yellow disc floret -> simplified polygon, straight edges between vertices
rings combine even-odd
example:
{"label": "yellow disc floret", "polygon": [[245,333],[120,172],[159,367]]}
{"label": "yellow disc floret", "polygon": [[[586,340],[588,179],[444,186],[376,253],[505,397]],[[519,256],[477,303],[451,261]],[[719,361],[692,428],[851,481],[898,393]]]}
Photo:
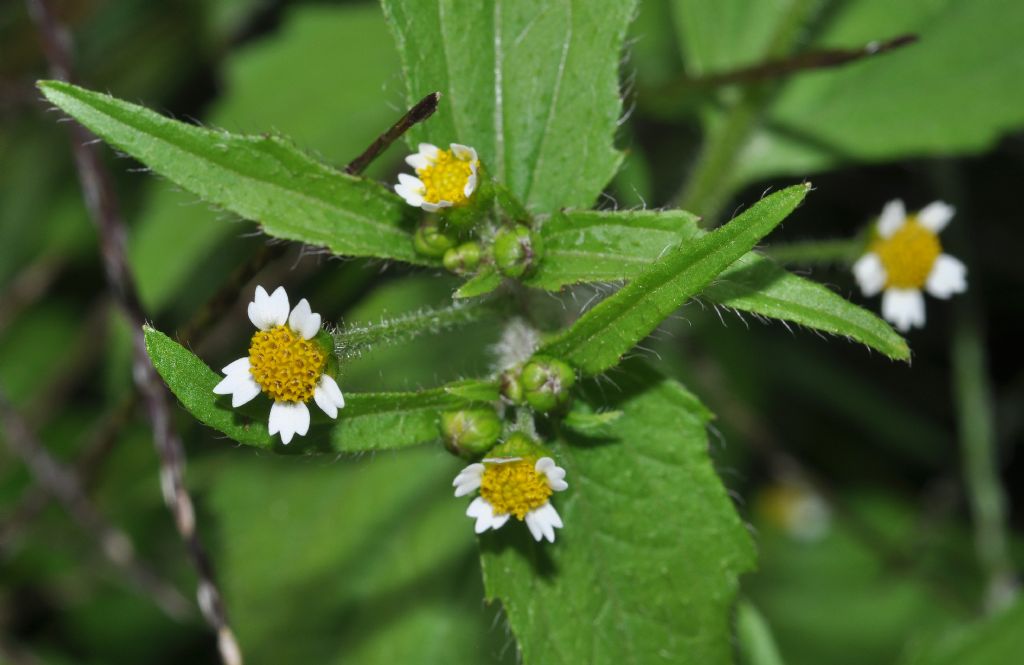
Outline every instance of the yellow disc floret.
{"label": "yellow disc floret", "polygon": [[482,476],[480,494],[491,506],[495,515],[512,514],[521,521],[527,513],[544,505],[548,500],[552,492],[544,473],[535,470],[536,458],[524,458],[520,460],[500,463],[485,462],[485,469]]}
{"label": "yellow disc floret", "polygon": [[307,402],[312,398],[317,384],[325,368],[326,356],[318,344],[311,340],[306,340],[286,325],[280,325],[265,331],[257,331],[252,338],[249,350],[250,372],[263,391],[276,401],[287,402]]}
{"label": "yellow disc floret", "polygon": [[887,275],[886,287],[920,289],[925,285],[934,263],[942,250],[938,237],[935,233],[923,225],[914,216],[909,216],[903,226],[887,238],[877,238],[869,248],[879,256]]}
{"label": "yellow disc floret", "polygon": [[425,186],[424,200],[430,203],[437,203],[441,201],[447,201],[457,206],[466,203],[465,187],[472,173],[472,161],[460,159],[450,150],[440,150],[428,166],[417,170],[417,174]]}

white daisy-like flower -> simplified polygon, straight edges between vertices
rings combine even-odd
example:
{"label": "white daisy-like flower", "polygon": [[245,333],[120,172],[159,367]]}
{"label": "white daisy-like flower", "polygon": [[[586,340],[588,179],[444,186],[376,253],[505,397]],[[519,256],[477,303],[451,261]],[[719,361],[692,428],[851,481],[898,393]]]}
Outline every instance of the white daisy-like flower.
{"label": "white daisy-like flower", "polygon": [[394,186],[395,191],[409,204],[429,212],[434,212],[442,208],[465,205],[476,189],[478,181],[479,160],[476,151],[471,147],[454,143],[450,144],[450,149],[443,150],[429,143],[421,143],[418,147],[418,152],[407,156],[405,161],[416,170],[417,177],[402,173],[398,175],[399,183]]}
{"label": "white daisy-like flower", "polygon": [[966,266],[959,260],[943,252],[938,236],[955,214],[954,207],[941,201],[931,203],[915,214],[908,215],[901,200],[893,200],[884,207],[876,226],[877,238],[871,242],[868,252],[855,263],[852,269],[864,295],[870,298],[883,290],[882,315],[903,333],[914,327],[923,327],[926,319],[922,289],[937,298],[946,299],[967,289]]}
{"label": "white daisy-like flower", "polygon": [[564,527],[560,516],[549,500],[553,492],[564,491],[568,486],[564,479],[566,470],[558,466],[551,457],[509,457],[505,458],[487,458],[464,468],[453,481],[456,497],[462,497],[479,489],[479,495],[469,505],[466,515],[475,519],[475,530],[478,534],[490,529],[499,529],[513,516],[525,523],[536,542],[544,539],[554,543],[556,528]]}
{"label": "white daisy-like flower", "polygon": [[313,312],[307,300],[303,299],[289,312],[289,299],[283,287],[278,287],[270,296],[262,286],[256,286],[254,300],[248,305],[248,316],[257,329],[252,338],[248,355],[231,363],[223,369],[225,377],[214,389],[215,394],[232,396],[232,406],[236,408],[249,402],[263,391],[274,401],[269,416],[268,430],[271,435],[279,434],[283,443],[288,444],[295,435],[307,435],[311,415],[306,404],[312,399],[331,419],[336,418],[338,410],[346,405],[343,396],[335,380],[325,372],[328,358],[326,350],[314,339],[321,328],[321,315]]}

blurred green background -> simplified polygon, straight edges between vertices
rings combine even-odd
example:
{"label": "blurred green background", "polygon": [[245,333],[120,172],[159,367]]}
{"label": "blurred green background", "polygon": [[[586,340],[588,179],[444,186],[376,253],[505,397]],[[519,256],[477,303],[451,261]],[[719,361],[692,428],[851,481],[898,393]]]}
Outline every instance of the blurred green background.
{"label": "blurred green background", "polygon": [[[628,114],[619,138],[628,158],[600,205],[661,207],[682,201],[713,217],[754,201],[767,189],[812,176],[815,190],[769,245],[855,236],[890,198],[902,197],[912,210],[940,198],[959,210],[943,242],[969,265],[969,293],[948,303],[929,300],[927,328],[911,333],[912,365],[895,364],[852,344],[690,303],[659,334],[649,359],[696,391],[715,413],[712,456],[758,542],[760,570],[742,579],[741,643],[766,625],[784,663],[1010,663],[1024,631],[1024,609],[984,616],[1012,587],[979,562],[961,444],[991,428],[1001,489],[1007,494],[1012,565],[1022,563],[1024,382],[1020,186],[1024,176],[1024,7],[1017,2],[824,2],[811,27],[793,39],[803,47],[853,46],[910,32],[922,40],[900,52],[836,70],[791,75],[784,85],[755,89],[765,113],[747,131],[716,191],[681,190],[700,162],[701,144],[727,140],[737,103],[734,89],[678,93],[675,81],[753,64],[771,54],[762,26],[793,2],[643,2],[622,67]],[[179,412],[201,533],[210,545],[233,626],[250,663],[515,663],[516,649],[499,611],[484,605],[475,541],[448,486],[460,463],[437,448],[351,459],[270,457],[226,443]],[[22,3],[0,4],[0,383],[55,455],[77,469],[101,511],[132,536],[140,560],[189,596],[195,580],[160,496],[156,460],[142,414],[124,409],[132,390],[127,329],[112,307],[63,130],[33,88],[47,67]],[[355,2],[69,0],[56,5],[72,31],[81,82],[172,115],[239,132],[279,131],[339,166],[352,158],[405,109],[398,57],[378,6]],[[169,618],[102,558],[94,540],[39,490],[18,458],[0,445],[0,661],[62,663],[216,663],[214,640],[197,615]],[[162,331],[182,326],[230,273],[265,242],[248,223],[231,219],[107,151],[130,228],[130,256],[148,314]],[[328,319],[354,322],[446,301],[456,283],[445,277],[367,261],[339,261],[294,247],[253,281],[302,291]],[[346,390],[415,388],[485,370],[497,330],[485,325],[365,356],[345,369]],[[243,301],[194,350],[213,365],[230,360],[247,333]],[[815,264],[800,271],[863,304],[846,266]],[[368,174],[389,181],[398,171],[402,150],[396,146]]]}

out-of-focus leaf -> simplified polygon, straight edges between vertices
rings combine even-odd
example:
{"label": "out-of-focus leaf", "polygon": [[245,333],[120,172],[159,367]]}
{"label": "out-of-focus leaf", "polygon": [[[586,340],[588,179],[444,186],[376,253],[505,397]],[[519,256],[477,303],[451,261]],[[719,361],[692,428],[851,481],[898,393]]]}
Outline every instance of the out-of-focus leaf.
{"label": "out-of-focus leaf", "polygon": [[495,627],[495,612],[483,606],[479,572],[473,547],[472,522],[463,515],[464,507],[451,496],[451,480],[460,465],[442,452],[419,448],[396,455],[379,454],[367,460],[345,460],[327,465],[305,459],[243,455],[228,451],[192,474],[205,477],[218,534],[215,549],[228,607],[248,664],[263,665],[294,663],[385,665],[412,663],[419,665],[450,665],[515,662],[515,653],[504,630]]}
{"label": "out-of-focus leaf", "polygon": [[[222,68],[223,91],[203,119],[209,125],[247,132],[278,130],[337,166],[349,162],[399,115],[395,92],[388,89],[388,82],[397,77],[399,63],[382,14],[375,6],[338,6],[298,5],[286,7],[281,26],[271,33],[228,52]],[[191,292],[196,266],[207,262],[225,239],[247,233],[248,225],[221,220],[225,215],[161,179],[148,179],[148,191],[129,248],[143,300],[151,312],[162,310],[184,285]],[[391,151],[368,168],[370,176],[385,176],[393,155]],[[323,70],[309,63],[330,63],[330,85],[325,86]],[[211,14],[225,13],[218,2]],[[236,0],[239,9],[250,0]],[[313,98],[317,103],[296,103]],[[165,251],[173,243],[175,252]]]}
{"label": "out-of-focus leaf", "polygon": [[313,422],[308,437],[299,437],[286,447],[268,433],[267,422],[270,405],[261,398],[241,409],[231,409],[229,398],[213,394],[213,389],[222,378],[189,351],[159,331],[145,328],[147,350],[158,372],[187,410],[201,422],[244,444],[286,453],[347,452],[401,448],[439,439],[438,411],[468,405],[469,400],[446,391],[444,387],[415,392],[391,393],[349,393],[345,395],[346,407],[340,410],[335,421],[320,416],[312,404]]}
{"label": "out-of-focus leaf", "polygon": [[[1002,135],[1024,124],[1024,93],[1018,83],[1024,67],[1024,50],[1006,48],[1024,39],[1024,5],[1012,0],[980,0],[973,2],[912,0],[895,6],[885,0],[860,0],[842,3],[822,13],[813,10],[814,3],[752,0],[699,3],[675,0],[680,41],[688,67],[692,74],[716,73],[759,62],[770,52],[772,45],[791,39],[785,35],[811,35],[797,49],[854,48],[907,33],[920,35],[919,43],[884,55],[834,69],[792,75],[782,82],[779,92],[769,98],[759,122],[753,123],[726,171],[734,187],[767,176],[814,173],[843,163],[888,161],[904,157],[983,151]],[[722,114],[709,107],[708,124],[715,132]],[[790,25],[791,16],[799,12],[808,18]]]}
{"label": "out-of-focus leaf", "polygon": [[171,120],[148,109],[62,82],[49,81],[38,84],[46,98],[114,146],[140,160],[150,168],[206,200],[259,223],[268,234],[330,249],[335,254],[397,259],[421,265],[425,260],[413,250],[409,231],[411,208],[380,184],[350,176],[313,159],[279,136],[245,136],[207,129]]}
{"label": "out-of-focus leaf", "polygon": [[622,356],[643,339],[677,308],[697,294],[720,273],[746,253],[786,217],[804,199],[810,184],[800,184],[770,195],[718,230],[676,248],[641,273],[626,286],[585,313],[573,326],[558,334],[543,348],[545,352],[567,360],[586,373],[595,374],[614,366]]}
{"label": "out-of-focus leaf", "polygon": [[730,606],[737,588],[737,576],[754,566],[754,553],[749,534],[736,513],[707,455],[706,409],[680,385],[636,363],[614,378],[622,392],[616,396],[591,383],[584,390],[585,398],[594,405],[607,405],[624,413],[609,426],[610,437],[596,440],[575,436],[554,443],[554,455],[567,472],[568,490],[553,499],[565,523],[554,544],[533,542],[524,525],[513,520],[498,532],[480,538],[487,596],[501,601],[520,646],[525,665],[619,664],[664,662],[700,665],[730,662]]}
{"label": "out-of-focus leaf", "polygon": [[621,110],[618,75],[624,36],[634,10],[634,0],[534,0],[463,2],[456,0],[382,0],[382,5],[394,32],[403,63],[410,102],[439,89],[446,96],[434,118],[410,133],[410,139],[446,145],[454,141],[474,146],[492,174],[531,207],[544,212],[563,207],[589,207],[615,173],[621,157],[612,144]]}
{"label": "out-of-focus leaf", "polygon": [[948,631],[933,640],[915,644],[901,663],[905,665],[1006,665],[1020,661],[1024,651],[1024,602],[1018,601],[1015,605],[993,616],[957,630]]}

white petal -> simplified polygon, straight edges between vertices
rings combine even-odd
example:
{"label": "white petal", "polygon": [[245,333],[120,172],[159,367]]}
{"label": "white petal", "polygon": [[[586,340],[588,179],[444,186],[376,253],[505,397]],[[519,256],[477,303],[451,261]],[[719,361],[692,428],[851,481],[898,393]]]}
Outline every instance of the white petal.
{"label": "white petal", "polygon": [[466,183],[464,187],[464,195],[468,198],[472,195],[476,188],[477,184],[477,175],[474,171],[468,178]]}
{"label": "white petal", "polygon": [[941,232],[948,224],[955,214],[955,207],[942,201],[935,201],[926,206],[917,214],[917,218],[922,225],[935,233]]}
{"label": "white petal", "polygon": [[538,542],[543,538],[553,543],[555,539],[554,528],[562,528],[563,524],[559,515],[553,506],[548,502],[539,508],[532,511],[526,515],[525,520],[533,536]]}
{"label": "white petal", "polygon": [[544,537],[543,530],[535,511],[530,511],[525,517],[525,522],[533,538],[538,542]]}
{"label": "white petal", "polygon": [[511,515],[506,513],[502,515],[492,515],[491,519],[490,524],[491,529],[496,530],[502,527],[510,519]]}
{"label": "white petal", "polygon": [[872,297],[881,291],[885,284],[887,278],[887,274],[879,256],[874,252],[869,252],[856,261],[851,269],[865,297]]}
{"label": "white petal", "polygon": [[269,301],[269,296],[263,287],[258,285],[255,290],[254,300],[249,303],[247,310],[248,316],[255,327],[261,330],[266,330],[271,326],[267,324],[268,318],[267,313]]}
{"label": "white petal", "polygon": [[435,145],[428,143],[420,143],[418,146],[418,152],[429,160],[435,160],[441,150]]}
{"label": "white petal", "polygon": [[345,401],[342,392],[334,378],[324,373],[319,380],[319,387],[326,391],[336,406],[340,409],[345,407]]}
{"label": "white petal", "polygon": [[564,480],[566,473],[565,469],[557,466],[552,458],[548,457],[541,457],[535,465],[535,470],[545,474],[549,485],[553,491],[563,491],[568,488],[568,484]]}
{"label": "white petal", "polygon": [[405,173],[398,174],[399,183],[412,191],[422,193],[425,191],[426,187],[424,183],[418,178]]}
{"label": "white petal", "polygon": [[289,315],[289,302],[287,294],[284,288],[280,286],[271,294],[268,302],[267,313],[268,321],[271,326],[281,326],[286,323]]}
{"label": "white petal", "polygon": [[251,375],[237,376],[232,395],[232,407],[237,408],[249,402],[260,394],[261,390],[260,386]]}
{"label": "white petal", "polygon": [[961,261],[947,254],[940,254],[935,261],[926,282],[925,289],[934,297],[943,299],[950,298],[953,294],[963,292],[967,289],[966,276],[967,268]]}
{"label": "white petal", "polygon": [[314,401],[325,414],[332,419],[336,419],[338,408],[335,404],[326,390],[319,384],[318,384],[314,391]]}
{"label": "white petal", "polygon": [[882,300],[882,313],[884,318],[894,324],[896,328],[902,332],[907,332],[913,327],[923,327],[925,323],[925,310],[923,296],[919,289],[902,289],[890,288],[885,291]]}
{"label": "white petal", "polygon": [[877,230],[880,236],[884,238],[888,238],[900,228],[904,224],[906,217],[906,212],[904,204],[900,198],[887,203],[884,207],[879,217],[877,225]]}
{"label": "white petal", "polygon": [[[466,515],[477,519],[474,527],[475,531],[478,535],[491,528],[494,521],[493,509],[491,505],[481,497],[477,497],[467,508]],[[505,523],[502,520],[501,524]]]}
{"label": "white petal", "polygon": [[248,374],[251,368],[248,356],[237,359],[223,368],[222,371],[225,375],[242,374]]}
{"label": "white petal", "polygon": [[235,387],[241,377],[237,375],[227,375],[214,387],[213,392],[219,395],[234,394]]}
{"label": "white petal", "polygon": [[454,479],[452,485],[457,486],[469,483],[474,483],[479,486],[485,468],[483,464],[479,463],[475,463],[469,465],[462,469]]}
{"label": "white petal", "polygon": [[308,409],[304,403],[298,402],[275,402],[271,409],[268,429],[271,435],[279,432],[283,444],[288,445],[295,434],[305,435],[308,431],[310,416]]}
{"label": "white petal", "polygon": [[292,311],[289,317],[288,322],[291,329],[300,334],[304,340],[308,340],[314,337],[320,329],[321,323],[321,315],[317,313],[313,313],[307,300],[303,297]]}
{"label": "white petal", "polygon": [[414,169],[419,170],[426,168],[430,165],[430,161],[424,154],[416,153],[407,156],[404,161]]}
{"label": "white petal", "polygon": [[451,143],[450,148],[454,156],[463,161],[477,161],[477,154],[474,148],[464,145],[455,143]]}
{"label": "white petal", "polygon": [[424,201],[422,194],[410,190],[403,185],[394,185],[394,191],[410,205],[416,207],[421,207]]}

